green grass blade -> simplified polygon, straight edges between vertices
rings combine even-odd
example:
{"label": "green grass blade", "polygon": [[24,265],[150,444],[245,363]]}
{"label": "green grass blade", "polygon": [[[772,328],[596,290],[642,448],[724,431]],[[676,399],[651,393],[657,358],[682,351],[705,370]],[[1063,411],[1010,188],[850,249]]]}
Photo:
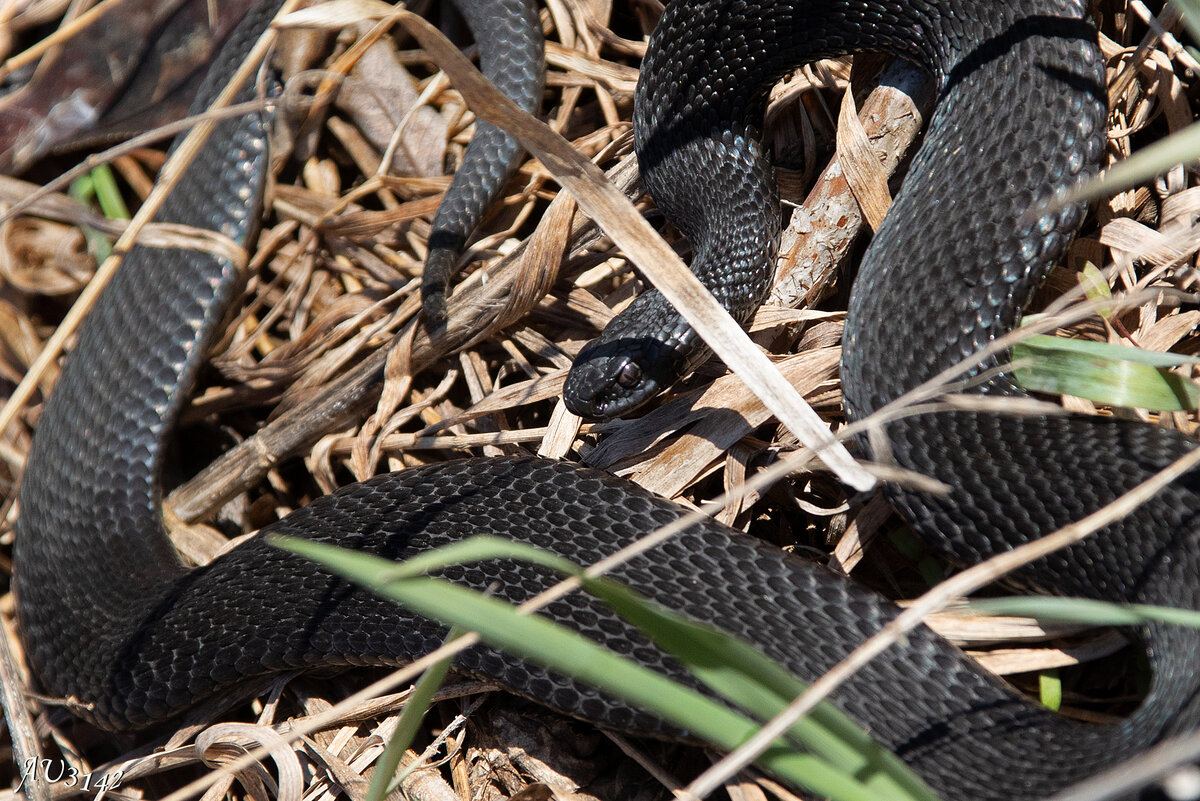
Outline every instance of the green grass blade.
{"label": "green grass blade", "polygon": [[[1104,301],[1111,301],[1112,297],[1111,289],[1101,270],[1093,262],[1087,261],[1083,265],[1079,273],[1079,281],[1084,291],[1085,297],[1097,306],[1097,314],[1103,318],[1108,319],[1113,315],[1113,307]],[[1036,315],[1028,315],[1025,320],[1033,319]]]}
{"label": "green grass blade", "polygon": [[536,564],[565,576],[582,576],[583,569],[573,562],[542,549],[527,544],[490,536],[475,536],[422,553],[401,563],[383,560],[374,579],[379,582],[421,576],[452,566],[497,559],[514,559]]}
{"label": "green grass blade", "polygon": [[[762,721],[775,717],[809,686],[754,648],[741,640],[715,628],[685,618],[650,601],[617,582],[605,579],[584,579],[585,589],[608,603],[620,616],[641,630],[661,648],[674,656],[712,690]],[[832,704],[824,703],[792,727],[793,735],[809,750],[857,777],[882,797],[901,789],[915,797],[927,797],[929,790],[896,756],[876,742]]]}
{"label": "green grass blade", "polygon": [[124,220],[130,219],[130,213],[121,193],[114,172],[109,164],[101,164],[94,168],[90,174],[96,198],[105,217],[109,219]]}
{"label": "green grass blade", "polygon": [[[772,718],[807,687],[748,644],[706,625],[689,620],[654,604],[613,580],[586,577],[578,565],[539,548],[499,538],[480,536],[438,548],[399,564],[387,563],[375,579],[380,583],[411,578],[455,565],[492,559],[520,559],[581,580],[584,589],[610,604],[618,614],[650,636],[661,647],[679,659],[713,690],[760,719]],[[860,758],[859,768],[868,768],[868,760],[862,760],[858,749],[869,746],[894,759],[833,706],[825,705],[821,711],[831,714],[828,722],[801,721],[804,742],[819,741],[821,747],[812,749],[829,760],[844,763]],[[854,742],[856,747],[845,747],[844,741]]]}
{"label": "green grass blade", "polygon": [[1026,389],[1056,394],[1068,394],[1111,405],[1167,411],[1195,410],[1200,399],[1200,388],[1193,382],[1164,368],[1186,362],[1200,363],[1193,357],[1147,351],[1136,348],[1041,335],[1029,337],[1013,347],[1014,375],[1018,383]]}
{"label": "green grass blade", "polygon": [[[639,628],[662,648],[673,655],[716,693],[763,721],[780,713],[788,703],[806,689],[806,685],[754,648],[719,630],[687,619],[653,603],[613,580],[586,577],[580,566],[541,549],[501,538],[478,536],[431,551],[400,564],[389,563],[377,578],[381,581],[409,578],[457,564],[502,558],[523,560],[581,579],[584,589],[605,601],[626,620]],[[890,752],[880,746],[832,704],[822,704],[813,714],[796,724],[797,738],[814,753],[860,776],[875,777],[889,789],[892,774],[911,778],[911,772]],[[880,773],[881,764],[886,764],[891,770]],[[877,779],[868,778],[869,786]]]}
{"label": "green grass blade", "polygon": [[1196,628],[1200,628],[1200,611],[1141,604],[1119,604],[1088,599],[1049,597],[1013,597],[974,600],[969,603],[970,609],[984,614],[1028,617],[1094,626],[1127,626],[1142,625],[1152,622],[1162,622]]}
{"label": "green grass blade", "polygon": [[[103,214],[109,219],[127,220],[131,217],[122,197],[113,172],[109,165],[103,163],[70,183],[68,194],[74,199],[86,205],[90,205],[92,200],[96,200]],[[99,262],[103,262],[112,252],[112,240],[104,234],[98,232],[84,225],[82,229],[89,253]]]}
{"label": "green grass blade", "polygon": [[1060,198],[1055,198],[1052,205],[1058,207],[1106,196],[1148,182],[1158,175],[1178,165],[1194,161],[1200,153],[1200,122],[1191,125],[1147,146],[1143,147],[1127,158],[1114,164],[1098,176],[1089,180]]}
{"label": "green grass blade", "polygon": [[[81,226],[87,250],[98,263],[102,263],[112,253],[112,240],[108,237],[89,226]],[[87,173],[72,181],[68,188],[68,195],[74,199],[86,205],[90,206],[96,195],[95,184],[91,175]]]}
{"label": "green grass blade", "polygon": [[[391,795],[408,772],[407,770],[393,781],[402,756],[414,741],[425,716],[439,687],[443,684],[453,659],[448,657],[439,661],[427,669],[414,685],[397,723],[397,727],[376,763],[365,801],[382,801]],[[452,628],[445,641],[449,642],[461,636],[461,631]]]}
{"label": "green grass blade", "polygon": [[[544,665],[627,700],[724,749],[733,749],[756,731],[758,723],[700,694],[612,653],[568,629],[533,615],[522,615],[506,603],[438,579],[414,577],[408,566],[398,569],[393,562],[308,541],[273,539],[277,544],[315,560],[426,617],[476,631],[487,644]],[[883,782],[871,759],[856,758],[856,766],[868,766],[870,786],[840,765],[777,743],[760,758],[759,765],[788,781],[828,798],[867,801],[936,798],[914,777]],[[508,541],[476,538],[421,557],[417,564],[427,570],[445,565],[465,554],[514,559],[518,554],[531,555],[538,564],[563,566],[560,558]],[[910,785],[919,788],[919,793],[907,790]],[[577,566],[568,571],[578,576]]]}

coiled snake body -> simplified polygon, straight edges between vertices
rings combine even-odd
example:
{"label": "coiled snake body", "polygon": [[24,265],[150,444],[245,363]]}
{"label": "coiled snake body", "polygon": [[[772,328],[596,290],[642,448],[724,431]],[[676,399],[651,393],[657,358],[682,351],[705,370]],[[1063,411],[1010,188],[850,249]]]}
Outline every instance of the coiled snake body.
{"label": "coiled snake body", "polygon": [[[1079,222],[1079,208],[1025,223],[1020,215],[1048,192],[1095,167],[1102,150],[1104,99],[1097,45],[1080,0],[871,2],[867,0],[691,1],[669,6],[647,55],[636,114],[641,165],[656,200],[694,242],[697,270],[742,317],[759,301],[772,268],[779,206],[757,135],[767,85],[798,61],[858,50],[888,51],[926,66],[938,79],[942,98],[903,189],[864,259],[847,322],[843,378],[849,411],[864,416],[1009,329],[1037,279]],[[16,553],[20,618],[31,660],[48,691],[85,701],[92,721],[113,729],[145,728],[252,677],[305,666],[401,663],[438,645],[445,632],[255,539],[199,569],[183,568],[161,532],[158,480],[161,448],[234,286],[232,266],[213,255],[135,249],[90,316],[43,415],[24,478]],[[836,695],[837,702],[948,799],[1037,798],[1197,722],[1197,635],[1154,625],[1143,632],[1156,677],[1145,703],[1122,723],[1094,727],[1064,720],[1017,697],[927,630],[874,661]],[[886,426],[894,461],[947,482],[953,492],[939,499],[897,489],[890,495],[936,547],[965,562],[980,559],[1090,513],[1193,446],[1184,437],[1146,425],[1072,417],[1013,417],[957,412],[915,416]],[[678,507],[596,471],[530,458],[464,460],[385,476],[344,488],[270,528],[400,559],[473,532],[512,536],[589,564],[681,513]],[[896,614],[891,604],[822,569],[761,547],[711,521],[621,568],[615,575],[661,603],[745,637],[805,679],[815,678]],[[1197,608],[1196,479],[1188,478],[1101,535],[1029,568],[1024,579],[1069,594]],[[575,409],[606,416],[671,381],[699,358],[692,333],[676,321],[650,294],[582,354],[568,386]],[[242,194],[263,175],[263,120],[250,117],[220,128],[161,218],[208,226],[246,242],[255,223]],[[654,733],[662,723],[618,701],[505,655],[476,647],[457,664],[574,715]],[[546,614],[686,682],[678,668],[611,613],[583,597],[552,604]],[[533,567],[501,563],[456,569],[451,577],[519,602],[551,581]],[[524,13],[523,42],[539,33],[525,0],[475,2],[477,19]],[[975,391],[1016,393],[1002,376]]]}

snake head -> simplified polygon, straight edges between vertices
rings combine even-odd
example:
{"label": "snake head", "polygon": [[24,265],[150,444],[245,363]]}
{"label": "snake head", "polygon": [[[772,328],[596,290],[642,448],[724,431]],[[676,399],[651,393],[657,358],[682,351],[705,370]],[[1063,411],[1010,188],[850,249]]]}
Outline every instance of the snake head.
{"label": "snake head", "polygon": [[672,344],[652,337],[608,336],[604,335],[584,347],[575,360],[564,384],[563,399],[569,411],[584,418],[605,420],[623,415],[635,409],[678,380],[686,367],[677,343]]}

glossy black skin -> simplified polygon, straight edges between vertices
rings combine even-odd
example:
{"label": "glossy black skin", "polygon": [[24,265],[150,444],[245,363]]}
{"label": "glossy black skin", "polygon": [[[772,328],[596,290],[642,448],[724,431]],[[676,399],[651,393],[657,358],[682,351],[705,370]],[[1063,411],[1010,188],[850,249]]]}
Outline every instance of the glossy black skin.
{"label": "glossy black skin", "polygon": [[[938,77],[943,96],[908,179],[863,261],[847,321],[843,380],[850,414],[861,418],[1010,327],[1039,275],[1079,221],[1077,208],[1022,226],[1020,214],[1045,193],[1094,167],[1101,153],[1104,105],[1096,37],[1069,0],[990,2],[755,2],[712,0],[671,5],[647,55],[637,117],[640,158],[650,191],[690,238],[702,264],[770,260],[778,217],[755,129],[763,85],[787,63],[862,48],[898,53],[927,66]],[[402,663],[438,644],[445,632],[255,538],[199,570],[182,568],[160,529],[159,454],[230,295],[230,265],[192,252],[137,250],[91,314],[43,415],[25,474],[16,544],[19,614],[30,660],[48,691],[90,704],[86,716],[109,729],[136,729],[171,719],[198,702],[260,676],[301,666]],[[925,629],[873,661],[837,695],[837,702],[948,799],[1037,799],[1197,722],[1197,634],[1153,626],[1142,632],[1157,675],[1146,703],[1126,721],[1100,727],[1067,721],[1015,696]],[[1193,446],[1184,437],[1146,425],[1077,417],[1013,417],[956,412],[915,417],[887,425],[891,459],[950,484],[946,498],[895,490],[890,495],[936,548],[971,562],[1053,530],[1115,497]],[[399,559],[477,532],[512,537],[589,564],[682,511],[611,475],[534,458],[466,459],[353,484],[293,514],[270,529]],[[812,680],[897,614],[893,605],[823,569],[776,552],[710,520],[617,571],[620,578],[665,605],[748,638],[803,679]],[[1100,535],[1025,570],[1025,581],[1071,594],[1196,608],[1198,482],[1190,476]],[[265,164],[264,119],[251,116],[221,127],[164,217],[216,226],[238,241],[249,241],[256,214],[243,198],[258,193]],[[669,736],[677,734],[639,710],[515,659],[479,647],[461,657],[459,665],[548,705],[610,725]],[[675,677],[679,668],[603,608],[573,595],[550,606],[546,614]],[[534,568],[502,561],[447,571],[455,581],[521,601],[552,580]],[[1002,201],[982,202],[979,185],[1008,187]],[[1016,393],[1002,377],[977,391]],[[1027,104],[1005,100],[1017,85]]]}

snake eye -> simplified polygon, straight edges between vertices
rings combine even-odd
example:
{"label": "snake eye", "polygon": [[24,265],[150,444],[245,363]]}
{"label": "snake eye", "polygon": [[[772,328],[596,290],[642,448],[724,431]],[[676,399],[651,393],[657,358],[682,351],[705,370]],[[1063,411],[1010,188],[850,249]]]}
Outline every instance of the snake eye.
{"label": "snake eye", "polygon": [[616,376],[616,381],[619,386],[625,389],[631,389],[637,386],[641,380],[643,375],[642,370],[636,362],[630,361],[626,361],[621,367]]}

